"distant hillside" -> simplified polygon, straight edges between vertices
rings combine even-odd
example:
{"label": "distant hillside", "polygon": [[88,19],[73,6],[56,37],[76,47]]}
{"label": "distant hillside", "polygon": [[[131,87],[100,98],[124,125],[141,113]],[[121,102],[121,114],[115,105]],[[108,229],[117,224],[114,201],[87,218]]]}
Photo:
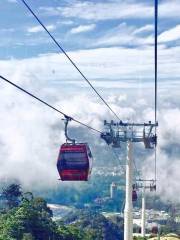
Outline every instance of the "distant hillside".
{"label": "distant hillside", "polygon": [[96,240],[102,240],[100,239],[107,240],[118,240],[123,239],[123,229],[121,229],[114,223],[110,220],[106,219],[103,215],[92,211],[82,210],[79,210],[72,212],[69,214],[64,218],[63,219],[63,223],[67,225],[73,225],[87,232],[89,232],[88,231],[92,233],[94,237],[93,239]]}
{"label": "distant hillside", "polygon": [[[179,236],[175,234],[171,233],[160,237],[160,240],[180,240],[180,236]],[[150,240],[155,240],[158,238],[156,237],[152,237],[154,238],[150,238]]]}

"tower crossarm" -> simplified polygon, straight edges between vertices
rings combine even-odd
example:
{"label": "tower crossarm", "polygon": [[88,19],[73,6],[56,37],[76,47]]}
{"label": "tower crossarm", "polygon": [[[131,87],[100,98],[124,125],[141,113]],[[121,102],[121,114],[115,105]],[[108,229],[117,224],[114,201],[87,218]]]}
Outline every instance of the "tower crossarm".
{"label": "tower crossarm", "polygon": [[156,181],[152,179],[150,180],[142,179],[138,179],[137,181],[136,179],[136,183],[135,185],[137,190],[140,189],[144,189],[142,188],[146,189],[149,189],[151,191],[156,191]]}
{"label": "tower crossarm", "polygon": [[156,146],[157,140],[157,138],[155,134],[153,134],[153,129],[158,126],[158,123],[153,123],[150,121],[146,123],[125,122],[121,121],[117,122],[115,122],[112,120],[109,122],[105,120],[104,124],[107,130],[102,133],[101,134],[101,138],[105,140],[108,145],[112,145],[112,147],[120,148],[120,142],[129,142],[127,141],[136,142],[143,142],[145,146],[145,148],[153,148],[155,144]]}

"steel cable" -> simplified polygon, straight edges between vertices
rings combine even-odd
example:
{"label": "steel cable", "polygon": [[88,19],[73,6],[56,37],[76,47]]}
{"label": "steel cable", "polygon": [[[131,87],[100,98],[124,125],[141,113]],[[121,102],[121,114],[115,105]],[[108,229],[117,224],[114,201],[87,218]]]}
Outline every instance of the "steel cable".
{"label": "steel cable", "polygon": [[121,120],[117,114],[115,112],[110,106],[99,93],[92,84],[82,72],[80,69],[71,58],[66,52],[63,47],[59,44],[53,35],[51,34],[43,23],[30,7],[26,2],[27,1],[21,0],[22,2],[31,13],[36,19],[43,28],[47,33],[56,45],[60,50],[67,58],[71,63],[84,79],[94,91],[99,97],[103,102],[116,117],[119,120]]}
{"label": "steel cable", "polygon": [[88,128],[89,129],[95,131],[99,133],[103,133],[101,131],[94,128],[76,119],[72,117],[67,115],[63,112],[54,107],[45,101],[41,99],[33,94],[29,92],[23,88],[14,83],[6,78],[0,75],[0,78],[11,85],[28,95],[42,103],[55,111],[59,113],[65,117],[67,117],[71,119],[73,121]]}

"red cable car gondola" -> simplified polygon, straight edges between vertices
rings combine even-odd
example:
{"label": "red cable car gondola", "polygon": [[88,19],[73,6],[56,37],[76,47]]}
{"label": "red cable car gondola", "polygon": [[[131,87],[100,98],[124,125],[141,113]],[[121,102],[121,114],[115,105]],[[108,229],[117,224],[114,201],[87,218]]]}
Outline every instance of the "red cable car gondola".
{"label": "red cable car gondola", "polygon": [[138,196],[137,195],[137,190],[136,192],[137,188],[136,184],[133,184],[132,189],[133,187],[132,194],[132,200],[133,202],[137,201]]}
{"label": "red cable car gondola", "polygon": [[151,231],[153,235],[154,233],[155,235],[158,234],[158,226],[153,226]]}
{"label": "red cable car gondola", "polygon": [[133,190],[132,193],[132,200],[133,202],[137,201],[137,194],[136,190]]}
{"label": "red cable car gondola", "polygon": [[71,143],[67,143],[67,142],[62,145],[60,149],[58,158],[57,163],[57,167],[60,177],[61,181],[87,181],[91,172],[92,164],[92,155],[89,147],[87,143],[75,143],[75,140],[72,139],[68,137],[67,132],[67,127],[68,123],[71,119],[68,117],[66,117],[65,122],[65,135],[67,140],[71,141]]}
{"label": "red cable car gondola", "polygon": [[57,163],[57,167],[60,177],[62,181],[87,181],[91,171],[92,161],[92,157],[91,152],[87,143],[78,143],[74,144],[70,143],[66,143],[61,146],[59,154]]}

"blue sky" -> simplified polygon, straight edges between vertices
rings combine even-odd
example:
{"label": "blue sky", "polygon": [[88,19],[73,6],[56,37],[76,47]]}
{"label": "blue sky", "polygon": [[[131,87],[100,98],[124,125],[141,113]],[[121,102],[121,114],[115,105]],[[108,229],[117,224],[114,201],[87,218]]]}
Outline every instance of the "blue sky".
{"label": "blue sky", "polygon": [[[40,0],[36,1],[32,0],[28,0],[27,2],[42,20],[47,27],[67,51],[83,49],[93,49],[105,47],[117,47],[136,48],[153,45],[153,1],[125,0],[88,1],[44,0]],[[1,40],[0,49],[0,57],[6,59],[11,57],[18,58],[25,58],[35,56],[42,53],[52,52],[56,52],[56,48],[47,35],[23,5],[20,0],[1,0],[0,33]],[[179,19],[180,5],[178,0],[166,1],[160,1],[159,12],[160,17],[159,26],[159,43],[168,47],[179,46],[180,40],[180,30]]]}
{"label": "blue sky", "polygon": [[[153,50],[154,36],[154,14],[153,1],[127,0],[85,1],[49,0],[41,1],[27,0],[28,4],[40,18],[52,34],[78,65],[92,81],[97,79],[102,80],[109,79],[114,80],[127,78],[128,79],[137,79],[142,78],[153,79],[154,49]],[[51,62],[48,64],[49,68],[49,73],[46,68],[46,74],[54,72],[54,79],[61,78],[58,73],[58,62],[62,67],[62,71],[67,78],[80,80],[79,76],[61,54],[58,60],[56,56],[58,49],[46,33],[26,8],[20,0],[1,0],[0,33],[0,60],[5,60],[20,59],[22,64],[23,59],[32,59],[32,61],[38,61],[40,65],[47,63],[51,54]],[[178,79],[180,72],[180,63],[179,59],[180,41],[180,7],[179,0],[163,1],[159,1],[158,49],[159,79]]]}

